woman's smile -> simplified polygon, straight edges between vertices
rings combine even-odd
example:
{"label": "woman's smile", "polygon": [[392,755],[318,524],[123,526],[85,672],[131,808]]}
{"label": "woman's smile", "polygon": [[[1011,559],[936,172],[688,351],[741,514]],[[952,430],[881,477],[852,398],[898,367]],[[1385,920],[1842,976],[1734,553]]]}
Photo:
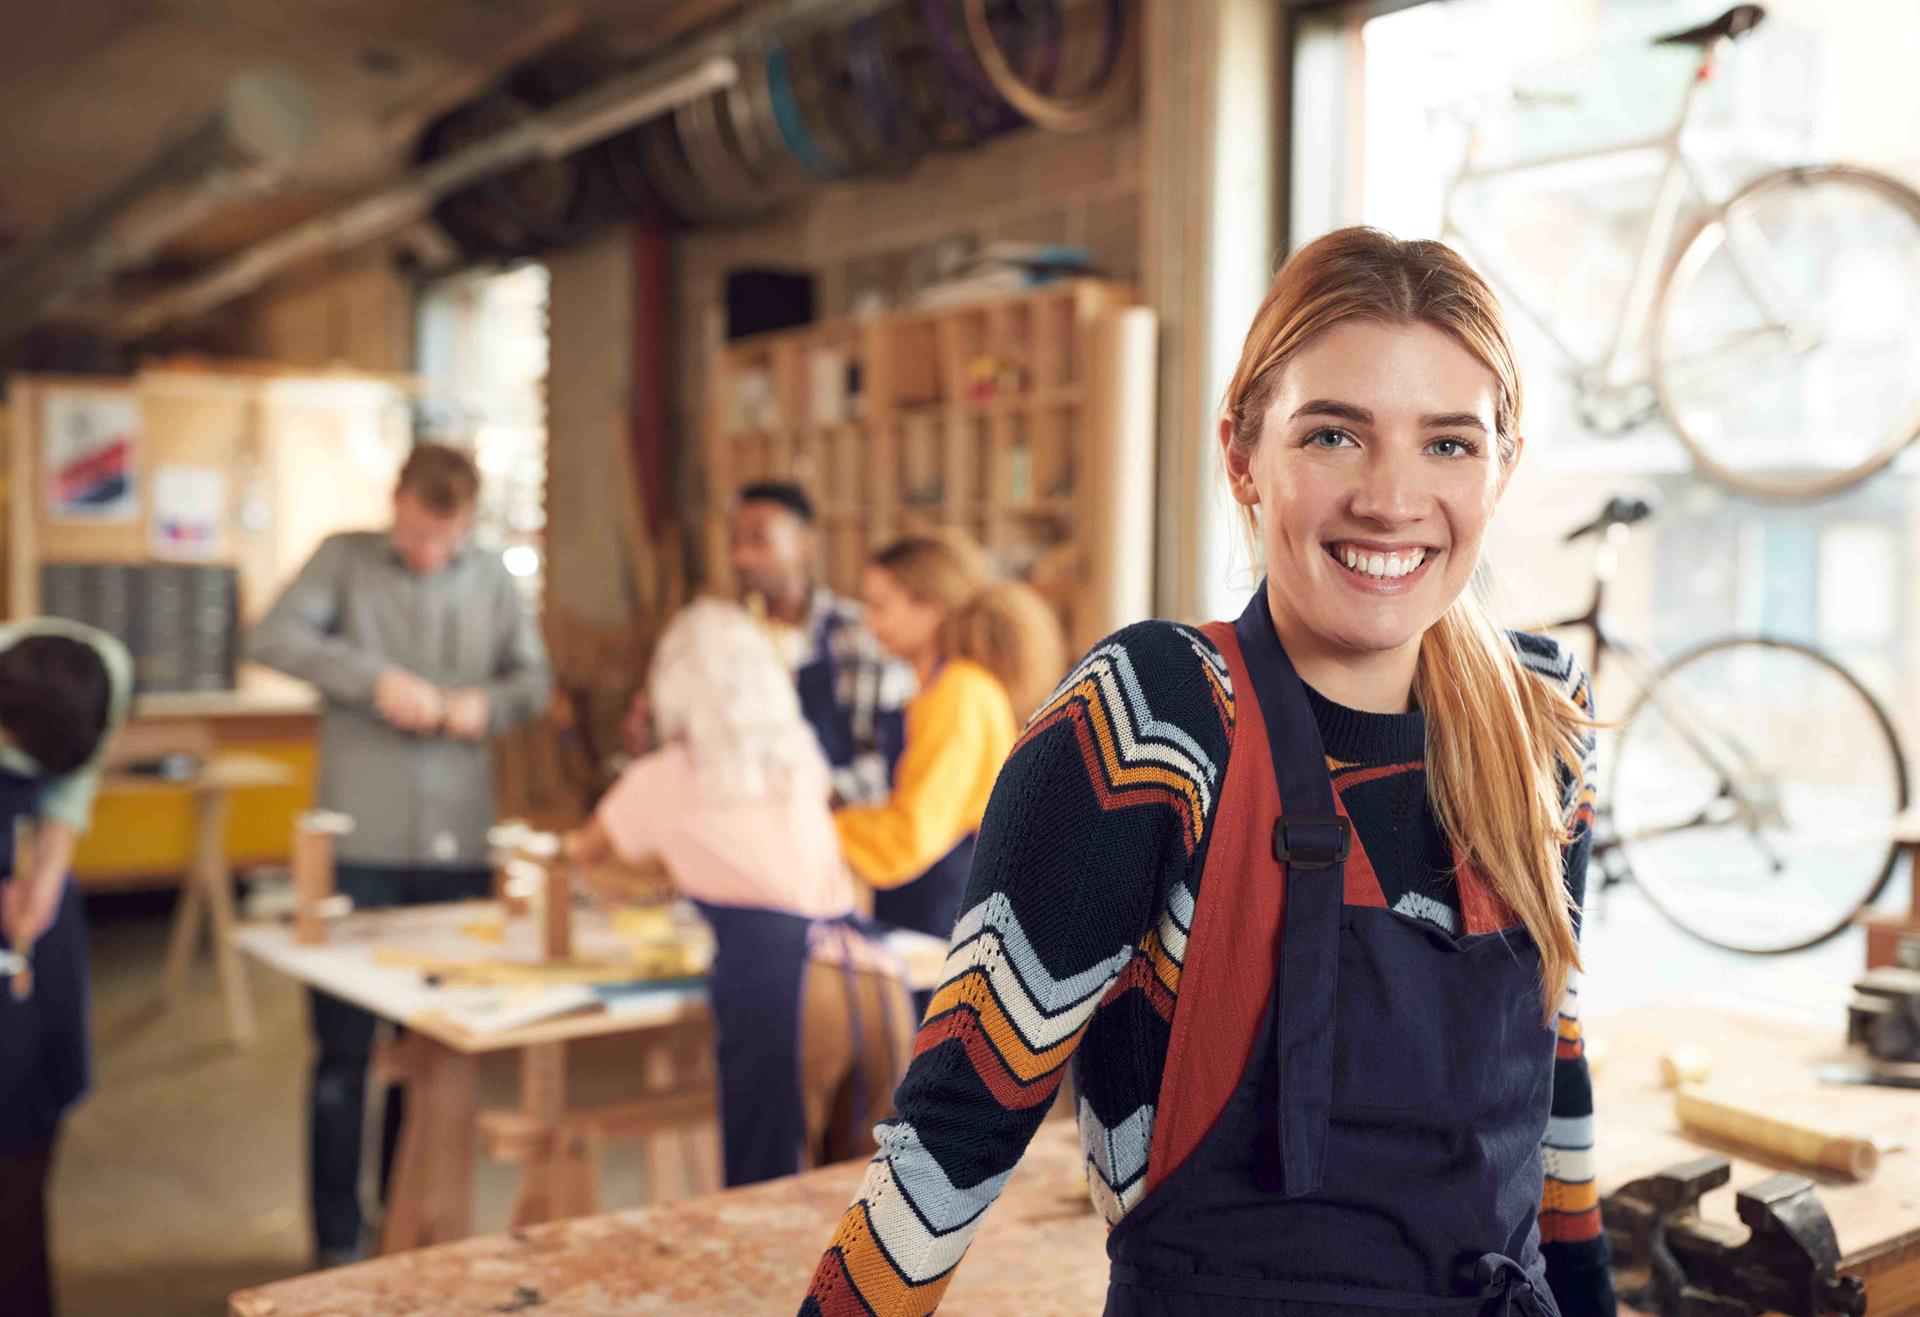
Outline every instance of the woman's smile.
{"label": "woman's smile", "polygon": [[1409,592],[1425,579],[1443,552],[1439,548],[1417,544],[1389,544],[1374,540],[1355,538],[1329,542],[1324,545],[1327,555],[1339,566],[1338,576],[1348,587],[1375,595],[1395,595]]}

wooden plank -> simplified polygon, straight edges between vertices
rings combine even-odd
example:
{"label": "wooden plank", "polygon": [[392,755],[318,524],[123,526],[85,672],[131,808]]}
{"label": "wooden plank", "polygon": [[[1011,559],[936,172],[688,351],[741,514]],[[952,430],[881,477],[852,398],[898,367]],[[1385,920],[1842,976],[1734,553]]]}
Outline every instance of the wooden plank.
{"label": "wooden plank", "polygon": [[[835,1223],[865,1172],[864,1162],[849,1162],[738,1191],[550,1225],[348,1267],[234,1294],[229,1311],[237,1317],[316,1317],[340,1312],[414,1312],[428,1296],[438,1312],[505,1310],[522,1288],[539,1292],[544,1309],[556,1312],[770,1312],[796,1309]],[[969,1263],[962,1263],[940,1312],[951,1317],[1018,1312],[1025,1317],[1075,1317],[1100,1310],[1106,1289],[1105,1229],[1085,1197],[1083,1160],[1072,1121],[1054,1119],[1043,1126],[1000,1203],[986,1217]]]}

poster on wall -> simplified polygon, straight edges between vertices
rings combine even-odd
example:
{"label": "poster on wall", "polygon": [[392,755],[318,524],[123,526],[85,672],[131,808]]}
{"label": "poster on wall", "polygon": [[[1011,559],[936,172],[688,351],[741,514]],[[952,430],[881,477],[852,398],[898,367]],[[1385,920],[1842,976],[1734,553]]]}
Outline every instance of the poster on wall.
{"label": "poster on wall", "polygon": [[154,557],[168,560],[198,562],[218,560],[223,554],[227,503],[227,476],[220,468],[199,465],[167,464],[155,467],[152,478],[152,515],[150,521],[150,551]]}
{"label": "poster on wall", "polygon": [[129,393],[66,391],[51,394],[44,405],[42,465],[46,483],[47,513],[51,519],[130,523],[138,518],[139,507],[135,483],[135,462],[140,439],[141,415],[138,399]]}

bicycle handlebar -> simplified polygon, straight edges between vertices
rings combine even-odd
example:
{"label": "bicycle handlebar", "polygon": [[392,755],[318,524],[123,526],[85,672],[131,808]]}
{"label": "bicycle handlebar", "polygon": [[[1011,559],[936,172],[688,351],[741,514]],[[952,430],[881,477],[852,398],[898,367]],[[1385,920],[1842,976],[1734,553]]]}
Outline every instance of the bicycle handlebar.
{"label": "bicycle handlebar", "polygon": [[1593,520],[1567,533],[1563,541],[1570,544],[1588,536],[1601,532],[1615,525],[1631,525],[1651,516],[1656,506],[1647,498],[1614,496]]}

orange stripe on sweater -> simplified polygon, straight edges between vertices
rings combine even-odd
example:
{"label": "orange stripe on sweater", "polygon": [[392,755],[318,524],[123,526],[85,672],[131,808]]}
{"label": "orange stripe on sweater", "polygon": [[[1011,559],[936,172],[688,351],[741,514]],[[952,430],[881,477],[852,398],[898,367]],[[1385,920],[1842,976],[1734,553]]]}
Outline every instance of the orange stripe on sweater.
{"label": "orange stripe on sweater", "polygon": [[[913,1059],[949,1041],[956,1041],[963,1047],[977,1075],[1000,1105],[1009,1110],[1029,1109],[1050,1101],[1067,1069],[1062,1064],[1037,1082],[1023,1084],[1016,1079],[972,1010],[962,1009],[928,1022],[922,1028],[916,1040]],[[1068,1047],[1079,1038],[1077,1033],[1062,1047]]]}
{"label": "orange stripe on sweater", "polygon": [[[1197,794],[1187,778],[1162,768],[1120,768],[1113,753],[1110,733],[1104,736],[1089,721],[1096,716],[1104,729],[1104,714],[1094,707],[1072,700],[1030,727],[1022,743],[1064,720],[1072,723],[1097,800],[1104,811],[1112,812],[1134,805],[1165,802],[1181,816],[1185,848],[1190,854],[1197,845],[1204,822],[1199,811]],[[1124,796],[1113,788],[1125,788]]]}
{"label": "orange stripe on sweater", "polygon": [[1542,1214],[1553,1212],[1565,1214],[1577,1214],[1599,1209],[1599,1197],[1597,1183],[1592,1180],[1570,1183],[1547,1177],[1544,1182],[1541,1209]]}
{"label": "orange stripe on sweater", "polygon": [[943,986],[932,999],[927,1015],[932,1020],[955,1010],[974,1012],[1005,1067],[1024,1083],[1031,1082],[1068,1061],[1080,1031],[1047,1049],[1035,1050],[1029,1046],[990,989],[984,970],[975,967]]}
{"label": "orange stripe on sweater", "polygon": [[828,1314],[861,1317],[870,1312],[895,1317],[923,1317],[935,1310],[952,1278],[951,1271],[923,1285],[912,1285],[895,1269],[872,1236],[864,1201],[849,1206],[817,1271],[809,1292]]}

